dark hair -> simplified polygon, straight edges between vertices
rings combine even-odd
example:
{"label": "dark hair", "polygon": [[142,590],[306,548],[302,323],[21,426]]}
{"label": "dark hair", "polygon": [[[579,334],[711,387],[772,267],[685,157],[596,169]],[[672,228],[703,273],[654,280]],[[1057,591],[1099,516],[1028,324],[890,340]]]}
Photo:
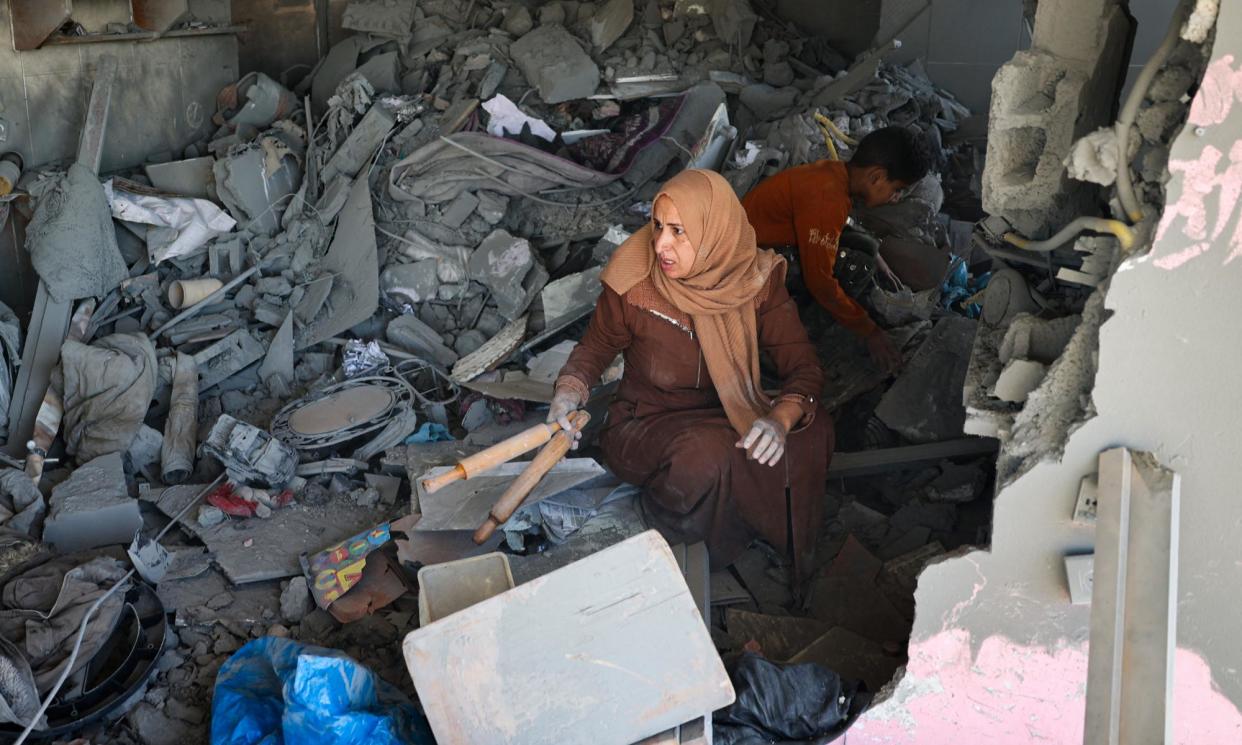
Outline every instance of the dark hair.
{"label": "dark hair", "polygon": [[934,159],[925,137],[910,128],[899,126],[890,126],[873,131],[861,140],[850,161],[851,165],[857,167],[879,166],[885,169],[889,179],[906,184],[912,184],[922,179],[931,169]]}

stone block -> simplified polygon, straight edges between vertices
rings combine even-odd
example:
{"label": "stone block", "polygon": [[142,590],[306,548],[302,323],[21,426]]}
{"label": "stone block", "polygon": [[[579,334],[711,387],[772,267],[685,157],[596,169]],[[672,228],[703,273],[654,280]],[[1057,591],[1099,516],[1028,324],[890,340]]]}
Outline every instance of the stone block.
{"label": "stone block", "polygon": [[536,259],[528,241],[514,236],[503,230],[497,230],[490,234],[471,255],[467,268],[471,278],[487,286],[491,291],[500,313],[505,319],[512,320],[519,318],[548,280],[548,273]]}
{"label": "stone block", "polygon": [[633,21],[634,15],[634,0],[609,0],[601,8],[597,9],[587,25],[590,33],[592,43],[597,51],[604,51],[623,35]]}
{"label": "stone block", "polygon": [[963,401],[963,390],[977,325],[976,321],[958,316],[950,316],[938,322],[896,381],[885,394],[876,410],[876,415],[888,426],[913,442],[937,442],[961,436],[966,416]]}
{"label": "stone block", "polygon": [[459,356],[444,344],[439,333],[413,315],[401,315],[391,321],[386,330],[387,341],[409,352],[445,367],[449,367],[456,362]]}
{"label": "stone block", "polygon": [[382,292],[397,302],[414,305],[435,299],[440,282],[438,274],[439,263],[433,259],[424,259],[413,263],[391,265],[384,269],[379,280]]}
{"label": "stone block", "polygon": [[540,96],[546,103],[553,104],[587,97],[595,93],[600,81],[599,68],[583,50],[576,39],[561,25],[543,25],[528,33],[510,46],[510,54],[530,84],[538,90]]}

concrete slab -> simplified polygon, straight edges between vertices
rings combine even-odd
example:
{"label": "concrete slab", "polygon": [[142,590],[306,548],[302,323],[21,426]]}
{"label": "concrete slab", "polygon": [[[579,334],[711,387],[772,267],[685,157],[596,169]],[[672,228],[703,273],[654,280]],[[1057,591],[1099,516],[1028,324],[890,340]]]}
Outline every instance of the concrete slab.
{"label": "concrete slab", "polygon": [[[301,575],[299,556],[304,551],[316,551],[346,539],[384,521],[385,511],[383,507],[363,508],[347,498],[333,498],[326,504],[314,507],[296,503],[273,511],[271,518],[230,519],[218,525],[206,527],[191,519],[181,523],[184,528],[204,542],[218,565],[232,583],[241,584]],[[202,489],[202,485],[185,485],[154,491],[142,497],[170,517],[178,513]]]}
{"label": "concrete slab", "polygon": [[52,544],[57,550],[65,553],[114,544],[129,544],[142,525],[138,502],[129,496],[121,453],[111,453],[97,458],[77,468],[68,479],[53,489],[43,537],[45,542]]}
{"label": "concrete slab", "polygon": [[510,54],[530,84],[537,89],[544,102],[550,104],[585,98],[595,93],[600,81],[599,68],[583,50],[576,39],[562,26],[554,24],[542,26],[524,35],[510,46]]}
{"label": "concrete slab", "polygon": [[962,436],[966,415],[962,393],[977,325],[976,321],[958,316],[950,316],[937,322],[928,337],[877,406],[876,415],[888,426],[913,442],[936,442]]}
{"label": "concrete slab", "polygon": [[650,531],[409,634],[402,645],[406,661],[436,740],[443,745],[489,742],[628,743],[656,734],[731,703],[735,697],[731,684],[671,550],[657,533]]}

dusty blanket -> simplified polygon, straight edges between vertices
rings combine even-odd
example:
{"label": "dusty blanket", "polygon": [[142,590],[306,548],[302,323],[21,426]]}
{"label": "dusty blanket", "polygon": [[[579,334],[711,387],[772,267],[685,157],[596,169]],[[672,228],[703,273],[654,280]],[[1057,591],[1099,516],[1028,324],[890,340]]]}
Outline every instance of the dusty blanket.
{"label": "dusty blanket", "polygon": [[154,347],[148,337],[139,333],[122,333],[105,337],[89,345],[67,340],[62,347],[60,369],[64,406],[64,436],[67,451],[83,464],[101,455],[127,451],[149,408],[156,386],[158,371]]}

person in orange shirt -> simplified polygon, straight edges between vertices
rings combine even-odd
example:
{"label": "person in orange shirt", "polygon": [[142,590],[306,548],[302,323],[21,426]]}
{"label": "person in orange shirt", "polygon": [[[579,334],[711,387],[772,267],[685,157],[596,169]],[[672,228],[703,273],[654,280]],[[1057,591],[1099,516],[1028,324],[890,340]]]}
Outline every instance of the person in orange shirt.
{"label": "person in orange shirt", "polygon": [[756,232],[758,245],[766,248],[796,246],[804,280],[813,298],[844,326],[862,337],[873,360],[881,369],[892,373],[901,363],[900,352],[859,303],[844,291],[834,274],[840,238],[854,201],[873,208],[896,200],[899,192],[923,178],[931,168],[933,157],[923,137],[909,128],[893,126],[874,131],[862,139],[849,162],[823,160],[785,170],[761,182],[742,199],[745,211]]}

